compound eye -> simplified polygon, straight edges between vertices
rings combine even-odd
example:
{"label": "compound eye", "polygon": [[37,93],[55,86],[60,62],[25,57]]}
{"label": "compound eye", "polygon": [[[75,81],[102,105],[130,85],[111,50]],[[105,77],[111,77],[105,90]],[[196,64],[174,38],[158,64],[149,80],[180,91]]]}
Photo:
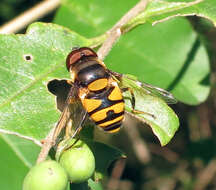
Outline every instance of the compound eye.
{"label": "compound eye", "polygon": [[67,56],[66,63],[67,70],[70,71],[70,67],[75,63],[81,59],[81,55],[79,51],[78,53],[78,50],[75,50],[73,51]]}
{"label": "compound eye", "polygon": [[69,72],[70,71],[70,67],[74,64],[80,60],[85,57],[97,57],[97,54],[90,48],[86,47],[82,47],[82,48],[72,50],[67,57],[66,61],[66,65]]}
{"label": "compound eye", "polygon": [[84,48],[80,48],[80,50],[83,56],[90,57],[88,56],[97,57],[97,55],[92,49],[87,47],[82,47]]}

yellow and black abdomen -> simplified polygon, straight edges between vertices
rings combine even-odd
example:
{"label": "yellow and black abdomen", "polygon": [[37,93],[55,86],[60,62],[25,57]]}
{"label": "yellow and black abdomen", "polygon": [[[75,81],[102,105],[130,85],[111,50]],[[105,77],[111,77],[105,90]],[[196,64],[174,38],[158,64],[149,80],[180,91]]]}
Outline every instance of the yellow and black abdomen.
{"label": "yellow and black abdomen", "polygon": [[97,94],[91,93],[86,96],[82,101],[82,103],[84,107],[87,111],[90,117],[95,123],[98,126],[104,130],[110,133],[114,133],[119,131],[121,125],[124,118],[124,101],[119,87],[117,86],[110,86],[109,88],[102,93]]}
{"label": "yellow and black abdomen", "polygon": [[81,101],[83,106],[88,113],[90,118],[94,121],[96,125],[103,129],[105,131],[112,133],[119,131],[122,121],[124,117],[124,102],[121,91],[117,84],[117,82],[113,80],[111,75],[102,62],[98,60],[97,55],[91,49],[87,48],[80,48],[70,53],[67,59],[67,67],[71,74],[72,82],[78,87],[79,91],[78,95]]}

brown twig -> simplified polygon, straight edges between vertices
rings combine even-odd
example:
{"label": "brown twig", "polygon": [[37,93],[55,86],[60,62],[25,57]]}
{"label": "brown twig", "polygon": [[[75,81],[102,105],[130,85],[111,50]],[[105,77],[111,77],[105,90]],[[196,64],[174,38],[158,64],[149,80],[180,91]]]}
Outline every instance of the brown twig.
{"label": "brown twig", "polygon": [[[135,124],[134,126],[134,120],[133,122],[130,118],[126,117],[125,125],[124,129],[128,136],[133,147],[133,149],[137,158],[141,163],[145,164],[150,161],[151,157],[151,155],[147,146],[145,142],[140,136],[140,134],[136,126]],[[134,127],[131,127],[132,126]]]}
{"label": "brown twig", "polygon": [[119,186],[120,178],[122,174],[125,167],[126,161],[125,159],[121,159],[119,160],[115,163],[115,166],[112,171],[111,177],[108,183],[107,188],[107,189],[112,190],[120,189],[118,188]]}
{"label": "brown twig", "polygon": [[53,141],[53,137],[55,129],[54,127],[43,141],[43,144],[40,152],[37,159],[36,163],[39,163],[43,161],[47,158],[48,155],[50,150],[52,147],[54,143]]}
{"label": "brown twig", "polygon": [[178,161],[179,157],[179,155],[173,151],[166,147],[162,147],[158,145],[150,143],[148,145],[149,149],[152,154],[158,155],[162,157],[168,161],[172,163],[176,163]]}
{"label": "brown twig", "polygon": [[118,40],[122,33],[122,27],[127,23],[133,18],[137,16],[140,12],[144,11],[148,2],[148,0],[142,0],[139,2],[123,16],[111,29],[111,30],[107,32],[107,38],[103,44],[100,48],[97,53],[100,60],[103,60],[109,52],[116,41]]}
{"label": "brown twig", "polygon": [[198,110],[197,110],[200,122],[200,129],[201,137],[204,138],[210,138],[212,135],[210,124],[210,118],[209,109],[207,103],[205,103],[201,104],[198,108]]}
{"label": "brown twig", "polygon": [[22,29],[29,24],[34,21],[40,18],[49,13],[55,9],[60,5],[60,0],[46,0],[38,4],[32,8],[26,11],[17,17],[0,27],[0,33],[3,34],[7,34],[14,33]]}
{"label": "brown twig", "polygon": [[206,188],[210,181],[212,181],[216,175],[216,161],[215,159],[211,161],[210,161],[206,168],[204,169],[203,170],[199,175],[197,180],[195,184],[195,188],[194,189],[198,190],[202,190],[206,189]]}

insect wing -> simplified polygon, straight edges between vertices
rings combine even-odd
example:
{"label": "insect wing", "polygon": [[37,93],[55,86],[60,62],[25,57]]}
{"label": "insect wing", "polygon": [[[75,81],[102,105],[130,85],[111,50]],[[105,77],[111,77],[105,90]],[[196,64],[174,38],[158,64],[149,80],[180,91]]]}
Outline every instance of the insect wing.
{"label": "insect wing", "polygon": [[[83,106],[82,105],[82,104],[79,98],[75,96],[74,95],[72,100],[71,98],[71,101],[69,105],[70,117],[72,124],[72,128],[74,132],[78,127],[80,127],[81,124],[82,126],[85,120],[87,115],[86,113],[87,113]],[[71,135],[73,135],[72,133]]]}
{"label": "insect wing", "polygon": [[[70,113],[69,108],[68,106],[64,106],[66,107],[64,108],[62,113],[61,114],[60,119],[59,119],[55,128],[54,134],[53,137],[53,141],[55,142],[57,138],[60,134],[63,128],[65,128],[70,118]],[[68,104],[67,102],[66,104]]]}
{"label": "insect wing", "polygon": [[156,96],[162,99],[168,104],[176,104],[177,102],[177,101],[172,94],[165,90],[161,88],[157,87],[151,85],[146,83],[142,83],[138,81],[138,84],[147,91],[147,93],[152,95],[155,96]]}
{"label": "insect wing", "polygon": [[71,126],[75,129],[79,126],[81,121],[86,117],[86,112],[82,106],[80,99],[78,97],[78,89],[75,85],[71,84],[70,84],[65,80],[54,80],[49,82],[48,86],[48,90],[55,95],[56,95],[57,105],[58,109],[62,112],[59,120],[55,128],[53,139],[55,141],[62,131],[69,123],[70,120],[71,122]]}
{"label": "insect wing", "polygon": [[140,82],[141,81],[135,80],[137,79],[133,76],[127,75],[122,75],[122,79],[124,77],[128,79],[126,80],[131,80],[135,82],[136,84],[137,85],[147,94],[158,97],[162,99],[168,104],[173,104],[177,103],[177,101],[172,94],[165,90],[161,88],[153,86],[149,84]]}

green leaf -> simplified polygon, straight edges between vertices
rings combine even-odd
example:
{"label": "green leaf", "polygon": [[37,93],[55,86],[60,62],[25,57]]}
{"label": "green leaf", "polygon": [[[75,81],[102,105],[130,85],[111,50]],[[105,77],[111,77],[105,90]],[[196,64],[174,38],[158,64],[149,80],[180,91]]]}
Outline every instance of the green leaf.
{"label": "green leaf", "polygon": [[96,182],[91,179],[89,179],[88,182],[89,187],[93,190],[103,190],[103,188],[100,182]]}
{"label": "green leaf", "polygon": [[0,168],[1,172],[0,177],[0,185],[1,189],[9,190],[7,189],[13,190],[22,189],[22,182],[25,176],[28,171],[28,167],[21,161],[19,155],[18,155],[11,149],[10,145],[3,140],[4,139],[0,137],[0,149],[1,161]]}
{"label": "green leaf", "polygon": [[[121,0],[117,1],[111,0],[94,0],[90,1],[86,0],[66,0],[62,2],[62,5],[57,12],[54,22],[61,25],[65,26],[85,36],[89,37],[93,37],[101,34],[105,32],[109,29],[131,8],[136,4],[136,1],[127,1]],[[67,19],[72,18],[74,19]]]}
{"label": "green leaf", "polygon": [[[149,24],[166,17],[167,12],[171,14],[174,11],[186,10],[186,7],[193,7],[203,5],[197,1],[170,1],[152,1],[147,9],[148,17],[148,23],[135,29],[130,32],[123,35],[106,58],[105,63],[109,69],[123,73],[127,73],[135,75],[142,81],[170,90],[178,100],[191,105],[196,105],[206,100],[210,90],[210,84],[209,79],[210,71],[208,55],[204,47],[188,21],[182,18],[175,19],[153,26]],[[101,33],[110,28],[117,22],[119,18],[125,14],[129,8],[133,6],[135,2],[119,0],[117,3],[115,0],[103,1],[94,0],[90,2],[84,0],[80,1],[72,0],[66,0],[57,14],[55,21],[75,29],[78,32],[88,35],[94,36]],[[73,16],[73,22],[67,23],[67,18]],[[88,22],[84,19],[87,13],[88,17]],[[78,21],[82,27],[76,27]],[[98,21],[97,26],[94,22]],[[67,6],[67,12],[64,11]],[[84,5],[80,2],[85,2]],[[113,14],[109,14],[111,11]]]}
{"label": "green leaf", "polygon": [[[129,29],[134,27],[137,25],[142,24],[148,22],[154,24],[160,21],[166,21],[168,17],[181,16],[177,14],[182,10],[189,7],[195,6],[201,2],[203,0],[184,0],[180,1],[166,0],[162,0],[160,1],[149,1],[147,8],[141,13],[136,17],[131,20],[124,28],[128,28]],[[191,12],[191,15],[193,15],[193,12]]]}
{"label": "green leaf", "polygon": [[[101,1],[99,0],[94,0],[90,2],[86,0],[64,0],[61,7],[57,13],[54,22],[68,27],[86,36],[92,36],[99,35],[109,29],[116,22],[131,8],[139,1],[128,1],[118,0],[120,1],[108,0]],[[188,11],[184,14],[194,15],[199,13],[199,16],[204,16],[206,12],[209,19],[214,20],[215,15],[214,8],[211,8],[210,15],[208,12],[210,6],[215,6],[215,3],[209,2],[212,0],[164,0],[157,1],[153,1],[149,1],[148,5],[145,11],[141,13],[135,18],[123,27],[129,29],[137,25],[142,23],[149,22],[154,23],[167,17],[178,16],[182,16],[178,14],[183,10]],[[73,20],[67,19],[69,18],[73,18]],[[112,14],[109,12],[112,11]]]}
{"label": "green leaf", "polygon": [[52,24],[34,23],[28,29],[27,34],[23,35],[0,35],[0,81],[1,85],[0,98],[0,129],[4,132],[11,132],[34,139],[41,140],[47,135],[49,130],[54,126],[60,113],[56,110],[55,97],[47,91],[47,82],[52,79],[58,77],[62,78],[69,77],[66,71],[65,62],[65,58],[74,46],[89,46],[89,40],[63,27]]}
{"label": "green leaf", "polygon": [[166,11],[168,12],[166,14],[160,15],[155,16],[152,21],[155,23],[163,19],[167,19],[172,18],[178,16],[184,16],[195,15],[204,18],[208,19],[210,21],[216,26],[216,1],[212,0],[203,0],[198,3],[178,10],[174,10],[171,12]]}
{"label": "green leaf", "polygon": [[165,89],[172,92],[178,100],[191,105],[196,105],[206,100],[210,91],[210,79],[209,81],[210,70],[209,61],[206,49],[199,39],[197,35],[193,30],[189,22],[183,18],[178,18],[153,26],[146,24],[135,29],[122,37],[107,57],[105,61],[108,67],[112,70],[135,75],[140,80]]}
{"label": "green leaf", "polygon": [[[158,138],[162,146],[166,145],[172,138],[177,130],[179,126],[179,122],[178,118],[172,109],[161,99],[156,96],[149,95],[146,90],[147,89],[142,88],[137,82],[137,81],[129,79],[132,77],[123,77],[122,80],[122,84],[124,87],[128,87],[133,90],[135,97],[136,102],[135,103],[135,110],[141,111],[145,113],[133,114],[133,116],[148,124],[152,128],[153,132]],[[131,96],[129,92],[125,93],[124,92],[124,97],[126,105],[126,109],[128,112],[132,112],[132,108],[130,100]]]}
{"label": "green leaf", "polygon": [[1,137],[4,141],[6,143],[10,146],[11,150],[16,154],[17,158],[19,158],[23,163],[26,167],[30,168],[35,164],[38,153],[39,155],[40,147],[35,144],[32,142],[28,140],[20,138],[16,136],[12,135],[1,135]]}

